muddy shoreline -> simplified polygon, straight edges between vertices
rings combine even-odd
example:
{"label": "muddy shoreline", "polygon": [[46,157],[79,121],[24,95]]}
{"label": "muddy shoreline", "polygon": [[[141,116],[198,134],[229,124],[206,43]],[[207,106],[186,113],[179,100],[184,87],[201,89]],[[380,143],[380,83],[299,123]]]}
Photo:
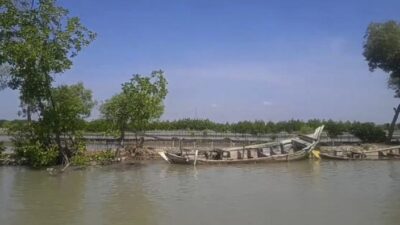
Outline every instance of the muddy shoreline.
{"label": "muddy shoreline", "polygon": [[[179,152],[179,148],[172,148],[168,146],[164,146],[163,148],[146,147],[142,148],[132,151],[127,150],[121,152],[120,156],[112,160],[100,161],[102,160],[91,160],[85,165],[72,165],[73,168],[78,168],[90,166],[101,166],[115,164],[128,165],[132,164],[136,164],[142,161],[158,161],[163,160],[158,153],[158,151],[163,150],[167,150],[172,151]],[[366,144],[340,145],[331,146],[327,145],[321,145],[315,149],[321,152],[328,153],[336,151],[349,152],[359,152],[390,147],[394,146],[396,145],[390,145],[378,143],[370,143]],[[9,153],[3,153],[0,157],[0,166],[25,166],[24,160],[17,160],[13,153],[7,152]],[[93,151],[88,151],[86,154],[87,157],[96,158],[92,156],[104,150],[95,150]],[[60,166],[58,165],[54,166],[51,166],[51,168],[56,168]],[[190,149],[186,147],[185,151],[190,151]]]}

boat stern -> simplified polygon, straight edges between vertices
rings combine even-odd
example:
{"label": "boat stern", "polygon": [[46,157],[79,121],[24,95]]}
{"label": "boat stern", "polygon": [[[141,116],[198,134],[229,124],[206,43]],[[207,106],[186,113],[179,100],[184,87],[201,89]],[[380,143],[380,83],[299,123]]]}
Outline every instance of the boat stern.
{"label": "boat stern", "polygon": [[171,163],[167,156],[166,157],[166,152],[164,151],[159,151],[158,153],[163,159],[169,163]]}

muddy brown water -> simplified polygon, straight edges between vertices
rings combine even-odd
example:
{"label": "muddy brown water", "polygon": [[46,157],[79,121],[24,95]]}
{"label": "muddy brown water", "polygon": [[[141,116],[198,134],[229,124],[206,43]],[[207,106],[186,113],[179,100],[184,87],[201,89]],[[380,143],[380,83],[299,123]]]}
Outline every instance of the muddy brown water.
{"label": "muddy brown water", "polygon": [[167,225],[243,225],[287,224],[305,225],[320,224],[329,225],[334,224],[367,225],[377,224],[400,225],[400,161],[361,161],[357,162],[325,161],[306,161],[286,163],[218,166],[199,166],[195,169],[191,166],[170,165],[155,161],[141,163],[137,165],[94,167],[81,170],[70,170],[62,175],[52,176],[45,171],[33,170],[21,167],[0,167],[0,225],[13,225],[36,224],[40,225],[69,224],[104,225],[108,224]]}

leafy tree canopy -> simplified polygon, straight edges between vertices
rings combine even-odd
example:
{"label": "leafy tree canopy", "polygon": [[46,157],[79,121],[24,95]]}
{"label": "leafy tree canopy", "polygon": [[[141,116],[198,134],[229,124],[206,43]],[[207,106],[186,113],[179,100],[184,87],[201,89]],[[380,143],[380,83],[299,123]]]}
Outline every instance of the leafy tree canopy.
{"label": "leafy tree canopy", "polygon": [[122,92],[114,96],[105,102],[101,107],[101,111],[105,119],[111,122],[113,129],[120,132],[120,138],[123,139],[125,131],[129,128],[136,132],[144,130],[150,121],[158,118],[162,115],[164,108],[163,101],[167,94],[167,83],[163,71],[159,70],[160,71],[153,71],[150,76],[142,76],[138,74],[134,75],[130,80],[122,85]]}
{"label": "leafy tree canopy", "polygon": [[84,119],[90,116],[91,111],[95,104],[95,101],[92,100],[92,94],[91,90],[85,89],[82,83],[77,84],[68,86],[69,85],[63,85],[52,89],[52,103],[48,102],[45,106],[45,110],[43,113],[43,123],[50,127],[48,128],[52,130],[59,129],[64,135],[71,134],[75,134],[75,132],[84,129],[85,125]]}
{"label": "leafy tree canopy", "polygon": [[70,68],[72,64],[71,57],[76,56],[78,52],[95,38],[95,34],[82,25],[78,17],[68,17],[68,10],[61,7],[57,6],[55,0],[41,0],[37,1],[17,0],[0,0],[0,65],[5,65],[9,67],[9,78],[6,83],[10,88],[20,90],[21,103],[30,105],[39,104],[41,100],[49,98],[51,85],[53,80],[52,74],[61,73]]}
{"label": "leafy tree canopy", "polygon": [[[69,162],[69,158],[73,156],[79,149],[82,145],[80,138],[82,134],[80,131],[84,129],[85,125],[84,119],[88,117],[95,103],[92,99],[92,94],[90,90],[85,89],[82,83],[68,86],[64,85],[51,89],[51,100],[43,102],[43,111],[39,119],[31,124],[21,123],[16,126],[10,128],[13,133],[13,140],[16,152],[19,157],[27,159],[29,164],[35,167],[51,165],[56,161],[57,157],[66,164]],[[59,140],[63,137],[64,141]]]}
{"label": "leafy tree canopy", "polygon": [[373,71],[378,68],[379,68],[388,73],[389,73],[390,77],[388,81],[389,87],[395,91],[395,97],[400,98],[400,23],[393,21],[389,21],[384,23],[371,23],[368,27],[365,37],[364,50],[363,54],[368,62],[369,67],[371,71]]}

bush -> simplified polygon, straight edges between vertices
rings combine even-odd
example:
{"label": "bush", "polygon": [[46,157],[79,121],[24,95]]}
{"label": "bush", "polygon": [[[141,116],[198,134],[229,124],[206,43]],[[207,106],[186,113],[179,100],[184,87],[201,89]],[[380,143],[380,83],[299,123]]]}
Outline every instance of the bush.
{"label": "bush", "polygon": [[22,163],[37,168],[56,165],[59,161],[59,150],[54,144],[43,145],[43,143],[39,141],[40,138],[36,135],[33,134],[34,126],[30,126],[26,124],[20,124],[13,127],[8,130],[10,135],[13,136],[11,140],[13,144],[16,158],[18,160]]}
{"label": "bush", "polygon": [[85,152],[78,151],[71,159],[71,164],[75,166],[84,166],[89,164],[90,160],[90,159],[86,154]]}
{"label": "bush", "polygon": [[85,166],[90,164],[90,162],[95,162],[101,164],[106,164],[112,162],[114,159],[114,153],[110,150],[102,151],[90,152],[90,153],[85,150],[81,149],[71,158],[71,161],[72,165],[79,166]]}
{"label": "bush", "polygon": [[345,130],[343,123],[339,122],[335,122],[331,120],[330,120],[325,123],[325,130],[327,134],[330,138],[335,138],[343,133]]}
{"label": "bush", "polygon": [[74,146],[76,150],[74,155],[71,158],[71,164],[77,166],[82,166],[87,165],[90,163],[90,159],[87,155],[86,146],[84,142],[82,141],[77,141]]}
{"label": "bush", "polygon": [[35,168],[37,168],[56,165],[58,161],[59,156],[59,152],[57,148],[55,146],[50,148],[45,149],[38,143],[34,143],[32,144],[26,145],[16,148],[16,152],[19,159],[26,160],[26,163],[31,166]]}
{"label": "bush", "polygon": [[90,153],[90,158],[92,161],[96,161],[98,163],[102,164],[106,164],[112,162],[114,159],[115,154],[113,153],[111,149],[107,149],[109,150],[103,151],[95,152],[91,154]]}
{"label": "bush", "polygon": [[382,128],[378,127],[373,123],[354,123],[351,128],[350,132],[364,142],[384,142],[386,138],[386,134]]}

